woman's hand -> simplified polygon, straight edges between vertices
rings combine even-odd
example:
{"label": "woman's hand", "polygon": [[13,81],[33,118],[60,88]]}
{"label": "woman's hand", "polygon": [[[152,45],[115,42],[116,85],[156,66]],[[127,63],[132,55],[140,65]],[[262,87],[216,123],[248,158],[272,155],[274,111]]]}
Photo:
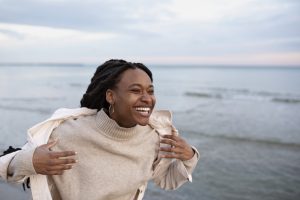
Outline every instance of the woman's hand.
{"label": "woman's hand", "polygon": [[167,152],[169,153],[162,155],[162,157],[167,158],[174,158],[182,160],[182,161],[191,159],[194,155],[195,153],[194,151],[188,143],[182,138],[180,136],[176,136],[175,133],[177,131],[173,130],[172,131],[172,135],[164,135],[160,142],[161,143],[170,145],[170,147],[160,147],[160,151]]}
{"label": "woman's hand", "polygon": [[77,162],[75,159],[70,157],[76,155],[76,152],[72,151],[67,151],[59,152],[51,151],[50,148],[56,145],[57,141],[53,141],[40,146],[35,149],[33,156],[33,165],[35,170],[38,174],[49,175],[59,175],[63,174],[64,170],[68,170],[72,168],[73,164]]}

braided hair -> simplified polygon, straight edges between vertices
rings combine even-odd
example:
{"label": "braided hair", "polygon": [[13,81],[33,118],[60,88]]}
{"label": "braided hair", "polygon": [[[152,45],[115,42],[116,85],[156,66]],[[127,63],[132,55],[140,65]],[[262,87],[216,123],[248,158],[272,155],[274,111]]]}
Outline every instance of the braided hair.
{"label": "braided hair", "polygon": [[152,82],[153,82],[152,74],[150,70],[146,66],[141,63],[133,63],[122,60],[116,59],[112,59],[107,61],[98,67],[95,72],[87,89],[80,102],[82,107],[88,107],[86,108],[101,110],[102,108],[109,109],[109,104],[106,100],[106,91],[109,89],[114,89],[117,84],[121,79],[121,74],[125,71],[129,69],[140,69],[144,71],[148,75]]}

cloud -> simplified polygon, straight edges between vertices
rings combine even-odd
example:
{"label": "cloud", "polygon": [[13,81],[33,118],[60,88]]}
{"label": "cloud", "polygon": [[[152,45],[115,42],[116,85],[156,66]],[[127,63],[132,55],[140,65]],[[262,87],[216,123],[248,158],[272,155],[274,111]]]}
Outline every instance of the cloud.
{"label": "cloud", "polygon": [[112,38],[117,35],[113,33],[103,32],[104,33],[99,32],[95,33],[75,30],[70,29],[54,28],[38,26],[20,25],[10,24],[6,24],[0,23],[0,39],[1,43],[4,47],[8,47],[15,44],[17,48],[18,47],[23,44],[38,44],[45,41],[50,44],[57,41],[64,41],[64,43],[70,43],[75,41],[77,42],[86,42],[91,41],[104,40]]}
{"label": "cloud", "polygon": [[152,62],[164,62],[162,58],[169,62],[179,60],[185,58],[190,58],[189,60],[207,63],[210,58],[210,63],[222,61],[235,63],[255,59],[262,63],[272,63],[275,58],[291,58],[296,66],[300,64],[296,58],[300,51],[300,2],[296,0],[226,0],[188,0],[184,1],[176,0],[159,1],[155,0],[141,0],[137,1],[121,0],[104,1],[88,0],[83,2],[78,0],[25,0],[21,1],[13,0],[0,0],[0,61],[12,59],[21,60],[37,60],[41,61],[49,59],[63,60],[71,62],[75,59],[81,62],[93,62],[102,57],[121,57],[149,59],[157,59]]}
{"label": "cloud", "polygon": [[0,21],[7,23],[11,23],[32,25],[76,29],[92,31],[113,31],[126,30],[127,25],[139,23],[146,23],[158,21],[165,15],[163,4],[146,0],[142,1],[128,1],[120,0],[104,1],[88,0],[83,2],[78,0],[50,1],[25,0],[21,1],[15,0],[2,0],[0,10]]}

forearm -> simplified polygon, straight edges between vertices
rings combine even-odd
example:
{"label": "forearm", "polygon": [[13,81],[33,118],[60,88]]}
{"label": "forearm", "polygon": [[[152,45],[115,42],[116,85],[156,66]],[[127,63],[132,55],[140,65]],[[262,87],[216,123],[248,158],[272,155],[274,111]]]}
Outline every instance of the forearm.
{"label": "forearm", "polygon": [[36,173],[33,166],[32,160],[33,154],[35,150],[36,149],[32,148],[30,149],[22,150],[17,153],[11,161],[8,167],[7,174],[7,180],[10,182],[22,182],[24,179],[25,178]]}

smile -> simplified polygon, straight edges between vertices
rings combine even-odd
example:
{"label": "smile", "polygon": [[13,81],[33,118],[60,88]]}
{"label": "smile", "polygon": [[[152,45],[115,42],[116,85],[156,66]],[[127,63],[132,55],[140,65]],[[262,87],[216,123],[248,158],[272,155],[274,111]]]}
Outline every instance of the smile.
{"label": "smile", "polygon": [[148,107],[136,107],[135,110],[141,113],[148,114],[149,114],[151,109]]}

